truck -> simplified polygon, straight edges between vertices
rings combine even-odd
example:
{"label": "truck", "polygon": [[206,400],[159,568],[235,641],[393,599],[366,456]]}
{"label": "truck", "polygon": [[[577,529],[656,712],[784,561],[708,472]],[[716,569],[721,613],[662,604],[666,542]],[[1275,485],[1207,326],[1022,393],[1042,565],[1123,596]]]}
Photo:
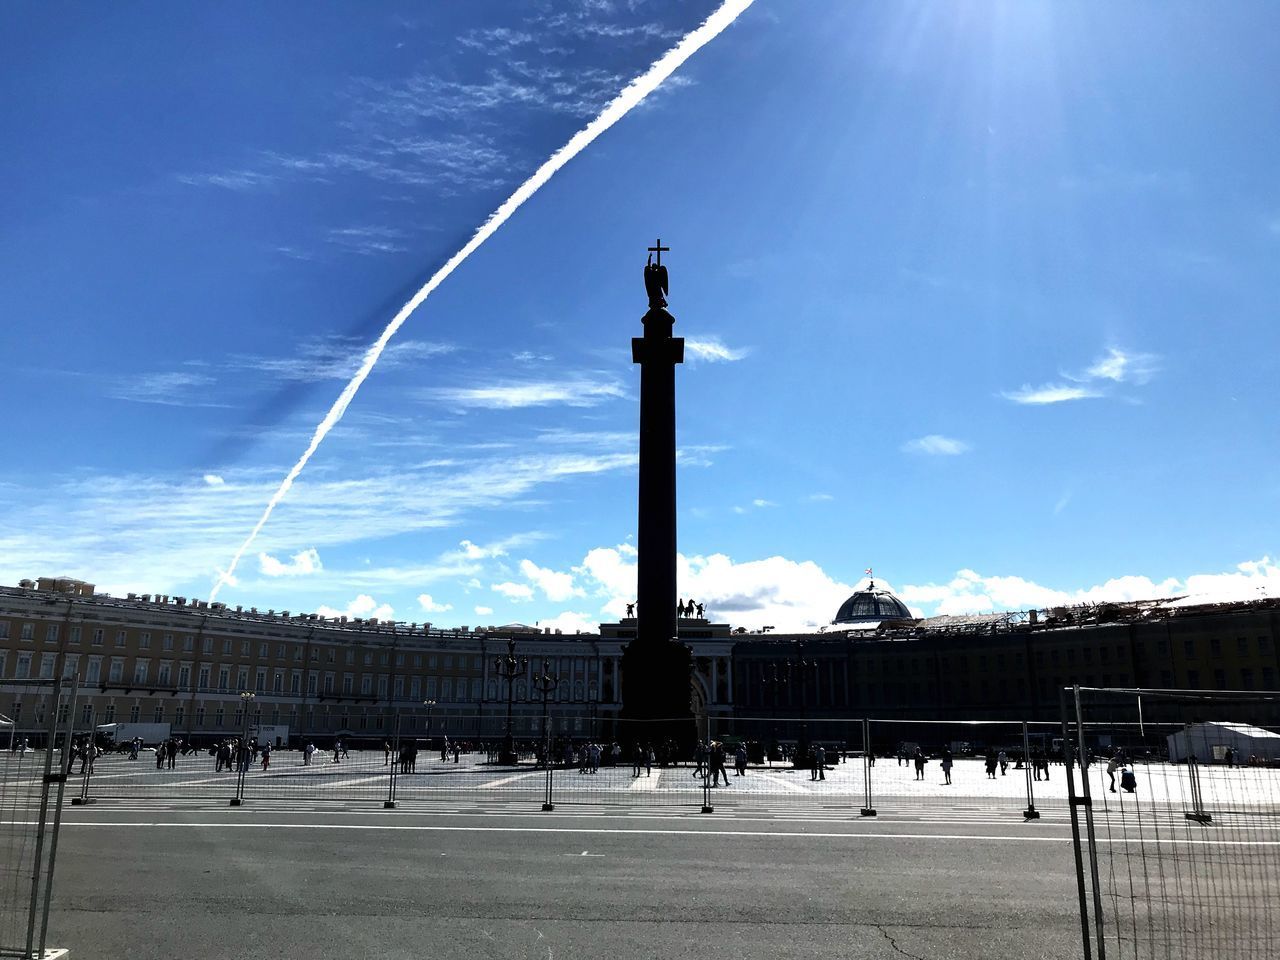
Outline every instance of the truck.
{"label": "truck", "polygon": [[97,725],[95,730],[99,744],[108,750],[114,749],[139,737],[144,745],[157,745],[171,736],[171,725],[167,723],[126,723],[108,723]]}
{"label": "truck", "polygon": [[289,727],[285,724],[263,724],[256,726],[251,725],[248,731],[250,740],[256,740],[260,745],[269,744],[274,748],[280,748],[287,747],[289,742]]}

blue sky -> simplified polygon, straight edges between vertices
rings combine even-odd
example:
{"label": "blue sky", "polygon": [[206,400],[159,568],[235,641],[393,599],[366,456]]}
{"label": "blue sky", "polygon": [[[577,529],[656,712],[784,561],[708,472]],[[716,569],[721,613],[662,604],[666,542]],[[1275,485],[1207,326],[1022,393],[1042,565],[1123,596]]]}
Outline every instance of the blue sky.
{"label": "blue sky", "polygon": [[[679,386],[681,591],[734,625],[800,627],[825,622],[870,565],[920,613],[1016,608],[1078,599],[1183,594],[1238,598],[1278,592],[1277,260],[1280,255],[1280,12],[1274,5],[758,2],[654,94],[566,166],[412,316],[219,596],[227,603],[457,624],[535,622],[575,628],[615,617],[634,591],[636,374],[628,350],[645,307],[640,268],[656,235],[668,243],[676,331],[691,341]],[[206,596],[372,341],[403,302],[540,163],[717,6],[710,2],[569,0],[535,3],[11,7],[0,39],[6,151],[0,152],[0,298],[6,450],[0,469],[0,583],[41,575],[78,575],[110,590]]]}

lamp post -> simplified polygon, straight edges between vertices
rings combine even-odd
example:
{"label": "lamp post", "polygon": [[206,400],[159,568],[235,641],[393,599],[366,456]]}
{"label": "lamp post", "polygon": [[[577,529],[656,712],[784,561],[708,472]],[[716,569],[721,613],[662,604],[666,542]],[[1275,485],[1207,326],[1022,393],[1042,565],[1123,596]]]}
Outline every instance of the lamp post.
{"label": "lamp post", "polygon": [[256,695],[252,692],[242,691],[240,695],[243,721],[242,726],[242,736],[236,758],[237,766],[237,783],[236,796],[230,801],[232,806],[242,805],[244,801],[244,787],[249,761],[248,733],[249,725],[249,709]]}
{"label": "lamp post", "polygon": [[496,673],[507,680],[508,686],[507,709],[505,733],[498,760],[499,764],[513,765],[519,762],[515,749],[513,727],[514,678],[527,668],[528,664],[527,658],[515,656],[515,638],[507,639],[508,653],[494,658],[494,668]]}
{"label": "lamp post", "polygon": [[808,756],[810,747],[807,723],[807,702],[809,671],[816,669],[817,662],[803,658],[803,647],[797,643],[795,659],[789,665],[791,674],[797,679],[799,688],[801,730],[793,765],[794,769],[804,769],[810,762]]}
{"label": "lamp post", "polygon": [[558,686],[559,676],[550,674],[550,660],[544,656],[538,671],[533,675],[532,682],[535,688],[541,693],[542,705],[543,762],[546,770],[546,790],[542,810],[546,812],[554,810],[552,799],[552,787],[553,767],[550,732],[548,725],[548,713],[549,693]]}
{"label": "lamp post", "polygon": [[[772,728],[771,733],[773,740],[777,741],[777,723],[778,703],[783,684],[788,684],[790,677],[790,663],[784,663],[780,666],[776,661],[767,665],[761,681],[766,690],[770,691],[770,698],[772,709]],[[771,751],[767,750],[767,757],[770,767],[772,762]]]}

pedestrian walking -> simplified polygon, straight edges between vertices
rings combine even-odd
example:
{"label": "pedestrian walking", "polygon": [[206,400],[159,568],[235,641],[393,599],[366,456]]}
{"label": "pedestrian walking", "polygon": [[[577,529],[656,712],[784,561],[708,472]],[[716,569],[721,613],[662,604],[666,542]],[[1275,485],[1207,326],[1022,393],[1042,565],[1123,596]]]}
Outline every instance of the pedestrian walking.
{"label": "pedestrian walking", "polygon": [[745,776],[746,772],[747,758],[747,752],[744,744],[739,743],[735,752],[735,776]]}
{"label": "pedestrian walking", "polygon": [[944,776],[944,783],[947,785],[952,785],[951,774],[953,763],[953,756],[949,747],[944,747],[942,752],[941,765]]}
{"label": "pedestrian walking", "polygon": [[913,759],[915,774],[914,780],[924,780],[926,759],[921,749],[917,748],[914,753]]}
{"label": "pedestrian walking", "polygon": [[996,773],[998,765],[998,757],[997,753],[989,751],[986,755],[985,760],[985,764],[986,774],[988,779],[996,779]]}
{"label": "pedestrian walking", "polygon": [[640,775],[640,769],[644,762],[644,751],[640,744],[636,743],[633,748],[632,778],[638,778]]}
{"label": "pedestrian walking", "polygon": [[269,767],[271,752],[270,743],[263,746],[261,754],[261,769],[265,772]]}
{"label": "pedestrian walking", "polygon": [[[159,770],[163,768],[165,756],[166,745],[165,741],[161,741],[157,746],[155,751],[156,761],[156,769]],[[136,759],[136,747],[135,754],[131,759]]]}
{"label": "pedestrian walking", "polygon": [[997,757],[1001,776],[1005,776],[1006,774],[1009,761],[1007,754],[1004,750],[999,750]]}
{"label": "pedestrian walking", "polygon": [[384,741],[383,749],[384,751],[384,765],[389,765],[390,762],[391,746],[388,741]]}
{"label": "pedestrian walking", "polygon": [[1109,761],[1106,768],[1106,772],[1110,780],[1109,787],[1109,792],[1116,792],[1116,774],[1121,769],[1123,762],[1123,754],[1118,750]]}
{"label": "pedestrian walking", "polygon": [[343,752],[343,745],[341,739],[335,739],[333,751],[334,751],[333,762],[336,764],[340,762],[340,757]]}
{"label": "pedestrian walking", "polygon": [[646,777],[651,777],[652,767],[656,759],[654,750],[652,746],[649,746],[646,750]]}

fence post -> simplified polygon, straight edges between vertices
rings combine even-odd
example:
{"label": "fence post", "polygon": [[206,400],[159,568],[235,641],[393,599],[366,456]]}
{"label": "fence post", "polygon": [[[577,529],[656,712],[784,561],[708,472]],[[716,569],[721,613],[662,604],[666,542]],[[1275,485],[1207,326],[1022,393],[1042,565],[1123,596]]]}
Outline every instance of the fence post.
{"label": "fence post", "polygon": [[89,783],[92,772],[97,749],[94,721],[95,717],[95,712],[91,703],[90,707],[87,737],[88,737],[82,762],[84,767],[80,795],[72,798],[72,805],[87,805],[96,802],[94,798],[89,798]]}
{"label": "fence post", "polygon": [[703,803],[700,812],[706,814],[713,813],[714,809],[710,797],[710,785],[712,729],[711,717],[707,717],[707,735],[703,755]]}
{"label": "fence post", "polygon": [[1028,806],[1024,813],[1024,817],[1026,821],[1040,819],[1040,813],[1035,809],[1033,790],[1032,761],[1029,743],[1028,723],[1024,720],[1022,724],[1023,754],[1023,763],[1025,771]]}
{"label": "fence post", "polygon": [[[50,786],[56,782],[65,782],[65,773],[60,761],[58,774],[53,772],[53,759],[57,729],[57,716],[63,681],[59,675],[52,686],[52,694],[46,733],[45,758],[42,782],[41,799],[33,861],[32,882],[26,939],[26,956],[36,956],[36,919],[38,910],[45,841],[48,819]],[[43,953],[43,942],[38,953]]]}
{"label": "fence post", "polygon": [[384,809],[393,809],[397,806],[395,797],[397,772],[400,760],[400,732],[401,714],[397,708],[394,721],[392,747],[390,754],[390,769],[388,789],[388,795],[383,805]]}
{"label": "fence post", "polygon": [[[47,932],[52,896],[53,882],[66,780],[70,774],[70,765],[75,719],[75,708],[80,679],[76,676],[71,678],[72,682],[68,695],[68,719],[63,741],[63,753],[61,757],[63,775],[57,782],[57,798],[55,803],[51,838],[48,856],[38,949],[42,955],[46,949]],[[58,658],[57,668],[61,674],[64,670],[64,654]]]}
{"label": "fence post", "polygon": [[862,746],[864,773],[864,805],[859,812],[862,817],[874,817],[878,813],[872,805],[871,766],[873,762],[869,719],[864,718],[862,722]]}
{"label": "fence post", "polygon": [[[1077,883],[1083,954],[1085,960],[1092,960],[1092,942],[1090,933],[1087,894],[1085,884],[1079,818],[1077,807],[1089,803],[1088,799],[1076,795],[1074,769],[1075,759],[1069,723],[1067,688],[1061,688],[1060,695],[1062,745],[1064,770],[1068,791],[1069,808]],[[1091,847],[1090,856],[1094,855]]]}
{"label": "fence post", "polygon": [[1192,812],[1184,813],[1184,817],[1189,820],[1204,824],[1212,822],[1212,816],[1204,811],[1197,757],[1190,747],[1190,737],[1187,736],[1188,753],[1187,758],[1187,767],[1191,790]]}
{"label": "fence post", "polygon": [[545,773],[545,797],[541,808],[543,812],[552,812],[555,808],[553,797],[554,781],[554,768],[555,762],[552,752],[553,741],[550,735],[553,719],[544,714],[544,763],[546,768]]}

